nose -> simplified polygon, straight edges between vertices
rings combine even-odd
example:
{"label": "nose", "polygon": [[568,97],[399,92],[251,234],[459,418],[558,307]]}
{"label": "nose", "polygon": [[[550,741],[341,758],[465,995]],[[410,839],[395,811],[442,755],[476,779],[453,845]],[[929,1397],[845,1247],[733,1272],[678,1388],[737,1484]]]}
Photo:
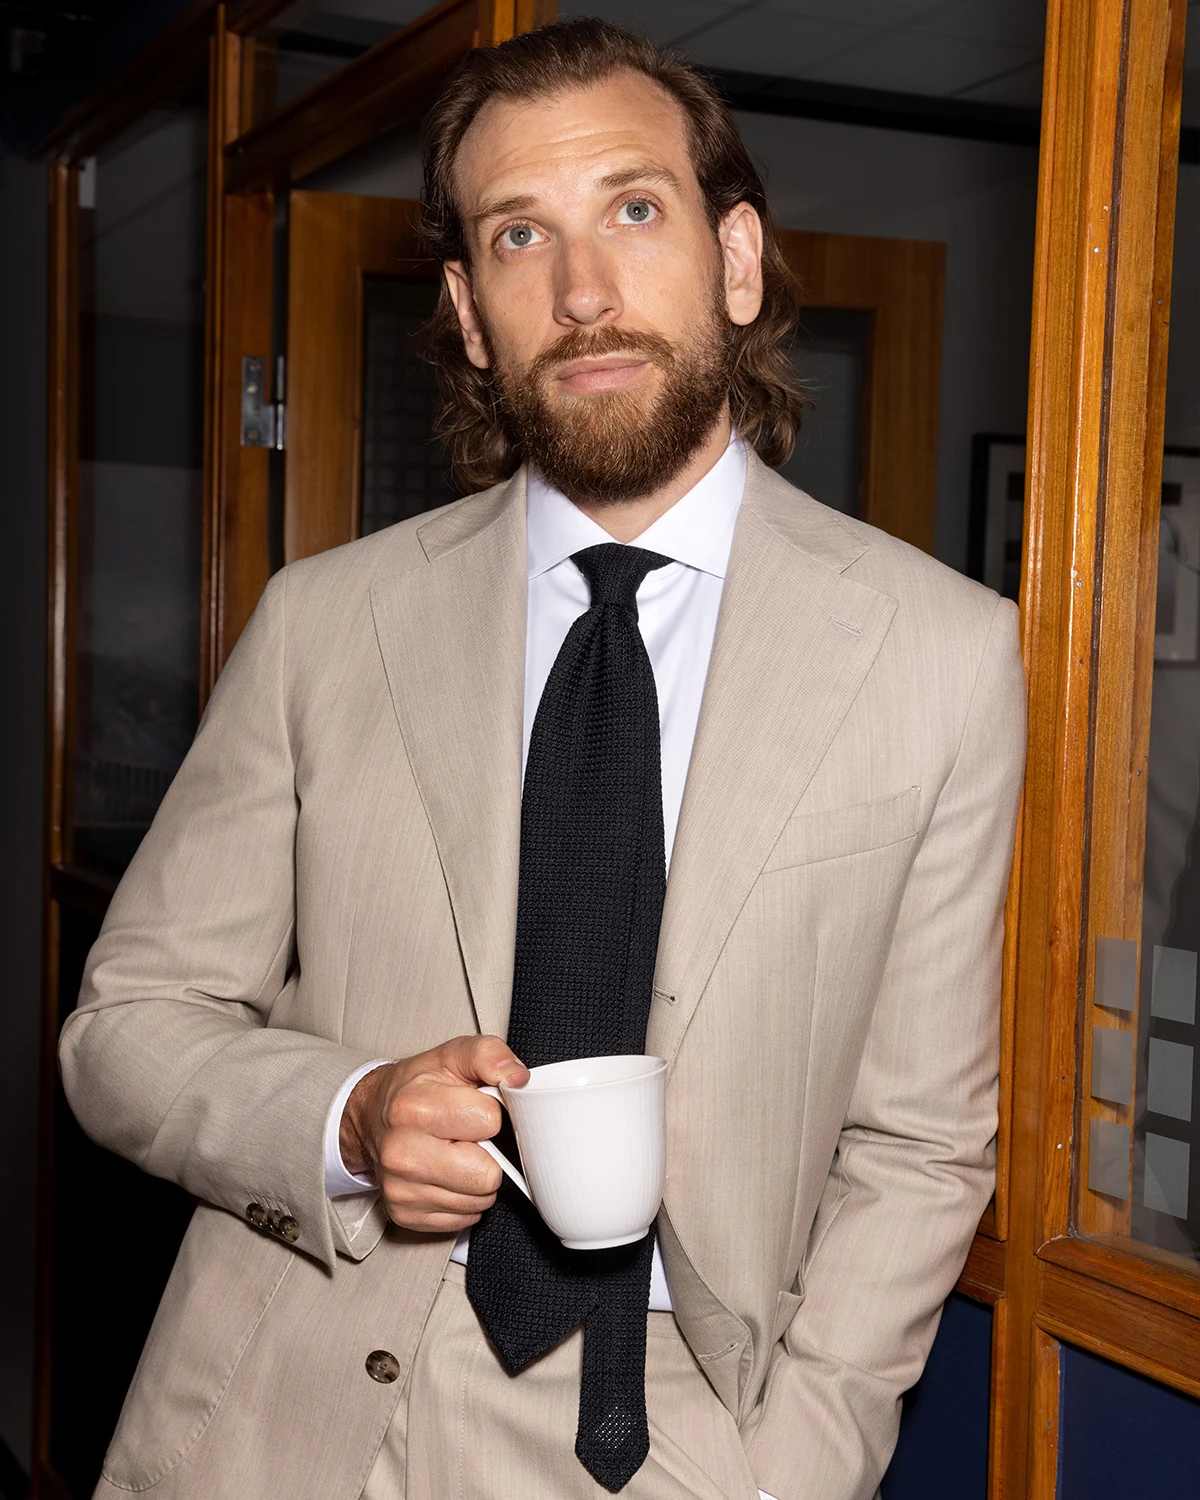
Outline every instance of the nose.
{"label": "nose", "polygon": [[620,317],[623,305],[612,268],[602,250],[592,239],[583,236],[565,240],[562,244],[556,270],[554,317],[556,322],[566,327],[589,326],[611,322]]}

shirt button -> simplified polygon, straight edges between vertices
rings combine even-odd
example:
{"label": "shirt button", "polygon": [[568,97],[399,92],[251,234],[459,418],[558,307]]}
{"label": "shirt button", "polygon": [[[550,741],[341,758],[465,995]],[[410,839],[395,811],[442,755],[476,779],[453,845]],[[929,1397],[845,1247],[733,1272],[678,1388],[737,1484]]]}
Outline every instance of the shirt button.
{"label": "shirt button", "polygon": [[267,1214],[263,1206],[256,1202],[252,1202],[246,1208],[246,1218],[257,1227],[263,1227],[267,1219]]}
{"label": "shirt button", "polygon": [[289,1242],[294,1243],[298,1240],[300,1233],[300,1227],[297,1221],[291,1216],[283,1216],[278,1222],[278,1233]]}
{"label": "shirt button", "polygon": [[365,1362],[366,1371],[374,1381],[386,1384],[394,1382],[399,1377],[400,1369],[399,1362],[393,1354],[385,1350],[375,1350],[368,1355]]}

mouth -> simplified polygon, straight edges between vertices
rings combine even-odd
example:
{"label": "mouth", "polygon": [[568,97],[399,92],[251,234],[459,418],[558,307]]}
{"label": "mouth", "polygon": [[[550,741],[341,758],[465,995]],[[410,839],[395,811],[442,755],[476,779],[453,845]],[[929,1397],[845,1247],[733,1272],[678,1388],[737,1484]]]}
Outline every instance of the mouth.
{"label": "mouth", "polygon": [[582,395],[626,389],[639,380],[652,361],[644,356],[624,352],[570,361],[558,367],[554,374],[554,382],[564,392],[573,395]]}

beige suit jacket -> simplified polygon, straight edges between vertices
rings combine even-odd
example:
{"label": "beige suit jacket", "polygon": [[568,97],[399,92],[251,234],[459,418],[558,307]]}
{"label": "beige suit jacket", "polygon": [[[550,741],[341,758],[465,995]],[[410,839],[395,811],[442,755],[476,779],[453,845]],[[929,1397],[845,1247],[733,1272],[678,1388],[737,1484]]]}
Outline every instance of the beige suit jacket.
{"label": "beige suit jacket", "polygon": [[[452,1242],[390,1228],[377,1207],[350,1237],[323,1193],[325,1116],[342,1081],[360,1061],[418,1052],[459,1033],[506,1032],[516,913],[526,604],[524,475],[492,490],[284,570],[272,582],[222,675],[193,747],[113,901],[60,1049],[67,1095],[90,1136],[200,1199],[123,1412],[99,1489],[203,1500],[355,1500],[402,1389],[367,1377],[365,1355],[386,1348],[408,1369]],[[900,1394],[916,1380],[993,1182],[1002,914],[1023,762],[1024,692],[1015,607],[908,546],[821,506],[751,459],[670,871],[646,1050],[669,1059],[667,1181],[659,1231],[678,1322],[715,1391],[740,1422],[757,1484],[781,1500],[870,1500],[896,1441]],[[247,1222],[252,1201],[297,1220],[294,1245]]]}

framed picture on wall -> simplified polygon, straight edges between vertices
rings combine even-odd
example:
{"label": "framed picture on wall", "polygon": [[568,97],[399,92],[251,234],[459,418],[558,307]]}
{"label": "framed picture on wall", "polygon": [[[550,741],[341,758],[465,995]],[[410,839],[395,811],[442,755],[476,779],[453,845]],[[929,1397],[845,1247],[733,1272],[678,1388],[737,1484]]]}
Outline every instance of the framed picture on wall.
{"label": "framed picture on wall", "polygon": [[[1200,448],[1168,447],[1164,450],[1156,612],[1155,664],[1194,664],[1200,659]],[[1012,600],[1018,599],[1021,573],[1025,478],[1025,438],[1008,435],[978,434],[973,437],[967,573]]]}
{"label": "framed picture on wall", "polygon": [[1200,449],[1168,448],[1164,453],[1156,605],[1155,664],[1195,664],[1200,656]]}
{"label": "framed picture on wall", "polygon": [[1025,483],[1025,437],[983,433],[973,436],[968,539],[968,574],[1005,596],[1017,601],[1020,585]]}

